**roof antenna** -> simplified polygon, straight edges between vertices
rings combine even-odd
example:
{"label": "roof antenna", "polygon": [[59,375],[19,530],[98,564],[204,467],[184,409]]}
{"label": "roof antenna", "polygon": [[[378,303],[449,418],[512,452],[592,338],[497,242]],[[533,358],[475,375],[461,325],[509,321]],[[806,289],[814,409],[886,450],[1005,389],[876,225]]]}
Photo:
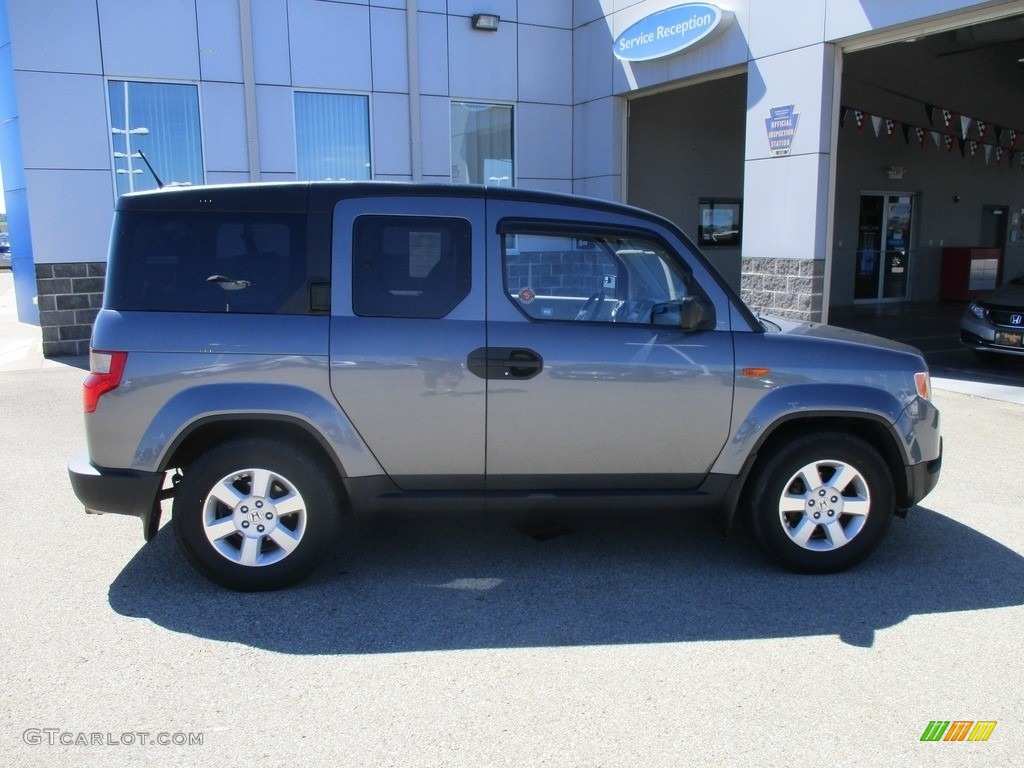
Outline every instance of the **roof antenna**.
{"label": "roof antenna", "polygon": [[152,165],[148,159],[141,150],[136,150],[138,154],[144,161],[147,167],[150,171],[156,181],[158,188],[162,189],[164,186],[164,184],[155,171]]}

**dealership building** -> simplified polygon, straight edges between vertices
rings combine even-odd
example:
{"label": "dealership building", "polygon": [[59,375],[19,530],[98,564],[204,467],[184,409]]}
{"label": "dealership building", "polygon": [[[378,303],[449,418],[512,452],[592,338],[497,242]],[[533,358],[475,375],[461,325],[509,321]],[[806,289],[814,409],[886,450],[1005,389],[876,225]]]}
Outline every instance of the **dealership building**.
{"label": "dealership building", "polygon": [[83,354],[100,303],[113,207],[118,195],[163,183],[192,184],[351,179],[506,185],[588,195],[650,208],[678,224],[756,311],[822,321],[832,308],[891,302],[964,301],[1024,270],[1024,2],[952,0],[721,0],[712,4],[670,0],[0,0],[0,146],[19,319],[41,325],[46,355]]}

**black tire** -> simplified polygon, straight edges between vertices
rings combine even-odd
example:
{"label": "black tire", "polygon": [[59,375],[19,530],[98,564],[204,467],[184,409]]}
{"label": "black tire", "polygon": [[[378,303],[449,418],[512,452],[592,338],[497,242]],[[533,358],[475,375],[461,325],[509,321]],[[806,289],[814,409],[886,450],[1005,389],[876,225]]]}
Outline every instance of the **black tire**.
{"label": "black tire", "polygon": [[339,504],[330,469],[293,445],[268,439],[234,439],[210,449],[193,461],[176,490],[172,521],[177,540],[186,558],[199,572],[217,584],[237,591],[262,591],[279,589],[297,583],[317,567],[335,536]]}
{"label": "black tire", "polygon": [[831,432],[802,437],[782,446],[756,469],[745,495],[747,517],[753,536],[770,556],[788,569],[800,573],[835,573],[849,568],[865,559],[879,544],[887,532],[895,511],[894,483],[888,466],[877,450],[861,439],[845,433]]}

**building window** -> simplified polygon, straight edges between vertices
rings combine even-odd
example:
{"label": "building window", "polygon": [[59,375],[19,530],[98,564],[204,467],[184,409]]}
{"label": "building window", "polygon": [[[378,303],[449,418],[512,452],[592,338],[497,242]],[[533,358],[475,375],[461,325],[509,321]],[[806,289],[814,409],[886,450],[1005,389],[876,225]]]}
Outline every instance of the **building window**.
{"label": "building window", "polygon": [[513,148],[513,110],[511,106],[464,102],[451,102],[452,181],[458,183],[473,183],[494,186],[514,186]]}
{"label": "building window", "polygon": [[294,92],[298,180],[366,180],[371,178],[369,117],[369,100],[367,96],[310,92]]}
{"label": "building window", "polygon": [[[113,80],[108,82],[114,168],[117,194],[156,188],[158,184],[154,172],[164,184],[202,184],[204,180],[199,112],[198,89],[196,85],[121,81]],[[147,167],[145,159],[153,166],[152,171]]]}

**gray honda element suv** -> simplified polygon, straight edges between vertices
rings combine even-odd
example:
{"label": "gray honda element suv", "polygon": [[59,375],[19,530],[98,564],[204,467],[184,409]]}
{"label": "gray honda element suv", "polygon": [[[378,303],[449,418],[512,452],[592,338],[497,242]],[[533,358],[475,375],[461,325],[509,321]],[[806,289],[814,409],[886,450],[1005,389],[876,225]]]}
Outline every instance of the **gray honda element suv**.
{"label": "gray honda element suv", "polygon": [[172,501],[173,530],[186,557],[200,572],[221,585],[242,591],[281,588],[306,576],[331,546],[340,513],[515,512],[588,509],[703,510],[726,532],[739,517],[770,557],[796,572],[836,572],[860,562],[880,543],[894,515],[902,516],[936,485],[941,462],[939,414],[931,402],[927,364],[914,348],[822,325],[762,321],[749,311],[688,239],[670,222],[641,210],[591,199],[502,188],[437,185],[323,182],[175,188],[121,196],[114,218],[103,307],[93,329],[90,373],[84,385],[87,446],[68,465],[74,490],[88,511],[138,515],[148,539],[158,531],[163,501]]}

